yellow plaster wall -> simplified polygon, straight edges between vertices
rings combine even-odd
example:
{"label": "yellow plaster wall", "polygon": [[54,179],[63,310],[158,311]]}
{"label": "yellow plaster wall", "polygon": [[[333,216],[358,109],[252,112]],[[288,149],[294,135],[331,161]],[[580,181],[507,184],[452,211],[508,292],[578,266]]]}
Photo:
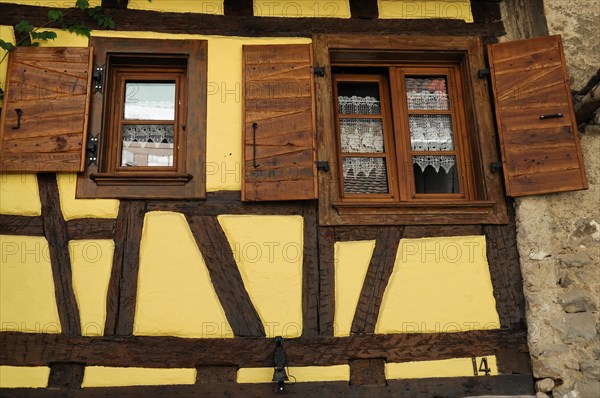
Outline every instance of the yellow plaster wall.
{"label": "yellow plaster wall", "polygon": [[83,380],[82,387],[111,387],[145,385],[171,385],[194,384],[196,377],[196,369],[183,369],[179,368],[169,369],[137,368],[97,367],[86,367]]}
{"label": "yellow plaster wall", "polygon": [[[385,363],[385,370],[386,379],[407,379],[424,378],[453,377],[474,376],[472,358],[457,358],[444,360],[397,363]],[[498,375],[497,361],[495,356],[488,356],[487,359],[491,375]],[[478,367],[479,367],[482,357],[476,357]],[[483,372],[478,375],[484,376]]]}
{"label": "yellow plaster wall", "polygon": [[221,215],[218,219],[230,243],[246,289],[264,325],[267,337],[281,336],[289,338],[299,336],[302,332],[302,269],[303,247],[303,218],[299,216],[247,216]]}
{"label": "yellow plaster wall", "polygon": [[473,22],[473,18],[469,0],[439,0],[435,1],[425,0],[379,0],[379,18],[386,19],[390,18],[413,19],[446,18],[453,19],[461,19],[467,22]]}
{"label": "yellow plaster wall", "polygon": [[335,301],[334,336],[349,336],[353,319],[368,268],[375,245],[375,240],[368,241],[342,242],[335,242]]}
{"label": "yellow plaster wall", "polygon": [[379,333],[399,333],[454,332],[470,330],[496,329],[500,327],[486,255],[485,236],[466,236],[464,237],[411,239],[402,239],[397,254],[394,269],[384,295],[375,331]]}
{"label": "yellow plaster wall", "polygon": [[37,216],[41,215],[41,205],[37,180],[37,176],[33,174],[0,174],[0,214],[6,214],[28,216]]}
{"label": "yellow plaster wall", "polygon": [[325,1],[311,0],[278,1],[264,0],[254,0],[254,16],[271,17],[317,17],[340,18],[350,18],[350,9],[348,0],[329,0]]}
{"label": "yellow plaster wall", "polygon": [[103,335],[106,316],[106,300],[109,282],[111,274],[114,249],[114,242],[110,240],[73,240],[68,243],[71,262],[73,285],[79,311],[82,335],[87,336]]}
{"label": "yellow plaster wall", "polygon": [[[349,381],[350,373],[350,369],[348,365],[338,365],[334,366],[290,367],[286,369],[290,382],[309,382],[332,381]],[[239,368],[237,375],[237,383],[271,383],[274,369],[271,367],[269,368]]]}
{"label": "yellow plaster wall", "polygon": [[59,191],[61,207],[63,215],[66,220],[70,220],[80,218],[117,218],[119,207],[119,201],[111,199],[76,199],[75,197],[77,178],[75,174],[59,174],[57,179]]}
{"label": "yellow plaster wall", "polygon": [[0,235],[0,331],[11,331],[41,333],[61,333],[60,322],[55,297],[55,290],[49,256],[48,245],[46,239],[41,237],[32,237]]}
{"label": "yellow plaster wall", "polygon": [[184,337],[203,337],[210,338],[233,337],[232,331],[212,285],[208,271],[184,216],[178,213],[164,212],[148,212],[145,217],[140,250],[140,260],[136,311],[134,325],[134,335],[168,335]]}
{"label": "yellow plaster wall", "polygon": [[223,0],[153,0],[150,2],[147,0],[129,0],[128,5],[128,9],[134,9],[167,12],[192,13],[199,13],[208,14],[223,15],[224,9],[223,4]]}
{"label": "yellow plaster wall", "polygon": [[0,388],[43,388],[47,386],[48,379],[50,371],[50,367],[27,367],[5,366],[0,366]]}

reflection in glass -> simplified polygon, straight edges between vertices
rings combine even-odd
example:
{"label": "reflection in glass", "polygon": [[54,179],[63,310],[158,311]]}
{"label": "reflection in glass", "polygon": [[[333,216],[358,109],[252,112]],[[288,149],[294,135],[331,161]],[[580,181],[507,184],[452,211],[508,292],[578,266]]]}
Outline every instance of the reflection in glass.
{"label": "reflection in glass", "polygon": [[342,118],[340,120],[341,142],[342,152],[347,153],[380,153],[384,151],[384,140],[382,119],[354,119]]}
{"label": "reflection in glass", "polygon": [[125,89],[124,116],[125,120],[174,120],[175,114],[175,98],[176,86],[175,82],[127,82]]}
{"label": "reflection in glass", "polygon": [[168,167],[173,166],[174,125],[124,125],[122,131],[122,146],[121,167]]}
{"label": "reflection in glass", "polygon": [[449,110],[449,104],[446,77],[406,77],[408,109],[411,110]]}
{"label": "reflection in glass", "polygon": [[363,193],[384,194],[389,192],[388,185],[386,164],[384,158],[343,157],[342,163],[344,180],[344,192],[349,193]]}
{"label": "reflection in glass", "polygon": [[460,189],[455,156],[413,156],[413,167],[415,186],[416,194],[441,193],[460,193]]}
{"label": "reflection in glass", "polygon": [[454,150],[452,123],[450,115],[411,115],[409,118],[411,145],[413,151],[445,151]]}
{"label": "reflection in glass", "polygon": [[338,109],[340,114],[381,114],[379,87],[378,82],[340,82],[338,85]]}

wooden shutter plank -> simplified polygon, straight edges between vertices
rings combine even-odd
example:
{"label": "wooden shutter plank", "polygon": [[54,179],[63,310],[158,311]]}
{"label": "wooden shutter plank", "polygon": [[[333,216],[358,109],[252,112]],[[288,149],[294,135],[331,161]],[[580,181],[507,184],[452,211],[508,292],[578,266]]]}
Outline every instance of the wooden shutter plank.
{"label": "wooden shutter plank", "polygon": [[[242,200],[246,201],[315,199],[316,195],[314,91],[312,68],[312,54],[310,45],[252,45],[243,47],[244,93],[243,151],[244,173],[242,192]],[[253,123],[257,124],[256,137],[254,137]]]}
{"label": "wooden shutter plank", "polygon": [[[495,99],[505,183],[508,196],[521,196],[586,189],[588,185],[585,173],[561,40],[558,35],[540,38],[489,45],[489,54],[493,89]],[[563,117],[540,120],[541,115],[563,114]]]}
{"label": "wooden shutter plank", "polygon": [[[46,48],[30,47],[18,47],[10,55],[9,66],[0,132],[0,168],[6,172],[60,172],[65,171],[74,172],[83,170],[87,119],[91,88],[92,49],[59,47]],[[16,109],[21,109],[20,128],[16,129],[19,123]]]}

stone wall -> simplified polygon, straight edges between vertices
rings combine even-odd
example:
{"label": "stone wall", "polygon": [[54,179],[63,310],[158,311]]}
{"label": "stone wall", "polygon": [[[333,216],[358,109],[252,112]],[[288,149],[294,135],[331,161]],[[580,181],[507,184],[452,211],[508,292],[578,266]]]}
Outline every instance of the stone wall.
{"label": "stone wall", "polygon": [[[523,198],[516,200],[518,242],[526,299],[529,340],[534,376],[539,379],[537,386],[538,396],[600,398],[600,343],[599,339],[600,321],[598,309],[600,288],[600,125],[587,125],[581,140],[589,186],[588,191],[582,191]],[[549,33],[562,35],[573,90],[580,90],[596,72],[600,66],[600,0],[543,0]]]}

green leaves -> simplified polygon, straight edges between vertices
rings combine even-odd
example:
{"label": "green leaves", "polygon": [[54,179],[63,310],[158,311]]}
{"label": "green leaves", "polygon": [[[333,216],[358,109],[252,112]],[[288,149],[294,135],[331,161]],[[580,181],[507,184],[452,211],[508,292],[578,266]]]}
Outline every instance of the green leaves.
{"label": "green leaves", "polygon": [[4,40],[0,39],[0,48],[8,52],[12,51],[14,49],[14,45],[13,44],[9,42],[5,42]]}
{"label": "green leaves", "polygon": [[37,31],[32,31],[31,33],[31,37],[32,39],[43,40],[52,40],[56,39],[57,35],[55,32],[49,31],[43,31],[39,32]]}
{"label": "green leaves", "polygon": [[88,8],[89,8],[89,1],[87,0],[77,0],[76,3],[76,7],[80,8],[83,11]]}
{"label": "green leaves", "polygon": [[88,15],[95,21],[97,25],[104,28],[115,29],[116,25],[115,21],[109,16],[104,13],[102,7],[98,6],[88,10]]}
{"label": "green leaves", "polygon": [[91,29],[87,26],[79,24],[68,24],[64,26],[64,29],[66,29],[70,32],[79,35],[83,36],[90,37],[91,31]]}
{"label": "green leaves", "polygon": [[34,26],[29,23],[25,21],[21,21],[13,28],[17,31],[15,32],[23,33],[27,33],[27,34],[32,32],[34,28]]}
{"label": "green leaves", "polygon": [[60,21],[63,19],[64,15],[61,11],[55,10],[50,10],[48,13],[48,18],[52,21],[57,22],[55,21]]}

